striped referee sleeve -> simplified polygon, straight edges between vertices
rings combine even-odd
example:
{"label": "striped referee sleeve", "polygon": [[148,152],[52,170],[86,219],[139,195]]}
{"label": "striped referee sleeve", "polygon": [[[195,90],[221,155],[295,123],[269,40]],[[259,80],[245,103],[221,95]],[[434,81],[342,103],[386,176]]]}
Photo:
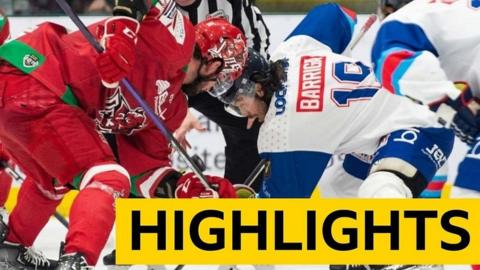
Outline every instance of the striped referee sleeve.
{"label": "striped referee sleeve", "polygon": [[[248,20],[242,20],[242,24],[247,38],[249,47],[251,47],[255,50],[259,52],[265,57],[269,58],[268,49],[270,43],[269,39],[270,33],[267,26],[264,21],[262,15],[260,11],[256,6],[252,4],[250,0],[243,0],[242,3],[243,10],[242,12]],[[249,31],[246,30],[249,29]]]}
{"label": "striped referee sleeve", "polygon": [[268,50],[270,43],[269,39],[270,33],[262,17],[260,10],[249,0],[197,0],[189,6],[181,6],[177,5],[181,12],[185,15],[195,24],[209,17],[221,16],[226,18],[234,25],[241,29],[247,39],[248,46],[261,53],[264,57],[269,57]]}

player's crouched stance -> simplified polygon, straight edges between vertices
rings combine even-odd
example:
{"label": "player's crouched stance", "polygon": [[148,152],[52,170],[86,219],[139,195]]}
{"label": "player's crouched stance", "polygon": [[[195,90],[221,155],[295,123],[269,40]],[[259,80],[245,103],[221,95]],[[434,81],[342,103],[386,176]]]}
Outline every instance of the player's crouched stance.
{"label": "player's crouched stance", "polygon": [[[245,73],[231,90],[219,98],[253,122],[256,118],[263,123],[260,132],[258,145],[261,156],[269,161],[260,197],[309,197],[321,176],[332,154],[360,153],[374,156],[369,175],[359,189],[357,196],[367,198],[417,198],[439,168],[445,163],[452,149],[454,136],[453,131],[439,126],[433,112],[402,97],[393,95],[378,84],[370,68],[355,60],[338,54],[344,51],[350,39],[349,12],[336,4],[317,6],[300,24],[272,55],[273,62],[267,63],[263,57],[251,51]],[[332,19],[332,14],[337,14],[338,18],[322,23],[321,27],[312,27],[312,22],[326,16]],[[345,34],[339,34],[338,25],[346,27]]]}
{"label": "player's crouched stance", "polygon": [[[199,60],[191,61],[195,43],[194,27],[175,9],[173,1],[156,1],[155,7],[144,7],[145,14],[131,6],[119,10],[130,10],[132,17],[145,17],[140,28],[138,22],[121,14],[89,26],[103,44],[106,50],[99,56],[79,32],[68,33],[64,27],[51,23],[41,24],[33,31],[3,45],[0,55],[0,140],[15,161],[28,176],[20,188],[17,203],[10,216],[8,227],[0,221],[0,262],[14,269],[32,269],[79,270],[95,266],[111,231],[115,220],[115,199],[127,197],[132,189],[145,197],[216,197],[235,197],[234,189],[227,179],[216,177],[206,177],[209,182],[218,187],[216,192],[206,190],[197,178],[190,173],[182,175],[170,169],[170,146],[129,95],[125,95],[121,86],[112,89],[101,86],[115,87],[121,78],[128,77],[148,103],[155,106],[157,115],[162,117],[168,129],[172,131],[178,128],[187,110],[187,102],[179,86],[186,79],[185,66],[198,64]],[[41,230],[47,223],[65,194],[73,188],[80,190],[70,209],[68,230],[58,265],[30,248]],[[120,165],[116,159],[112,150],[99,130],[116,134]],[[135,1],[116,1],[130,6]],[[175,19],[175,32],[168,25]]]}

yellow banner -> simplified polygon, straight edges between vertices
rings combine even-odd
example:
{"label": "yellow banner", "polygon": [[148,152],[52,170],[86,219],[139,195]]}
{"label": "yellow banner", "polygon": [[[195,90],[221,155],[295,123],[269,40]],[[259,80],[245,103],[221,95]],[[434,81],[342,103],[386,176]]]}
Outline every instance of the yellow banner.
{"label": "yellow banner", "polygon": [[369,200],[357,199],[119,199],[117,203],[116,237],[117,263],[124,264],[346,264],[480,264],[480,200],[470,199],[412,199],[408,200],[386,199]]}

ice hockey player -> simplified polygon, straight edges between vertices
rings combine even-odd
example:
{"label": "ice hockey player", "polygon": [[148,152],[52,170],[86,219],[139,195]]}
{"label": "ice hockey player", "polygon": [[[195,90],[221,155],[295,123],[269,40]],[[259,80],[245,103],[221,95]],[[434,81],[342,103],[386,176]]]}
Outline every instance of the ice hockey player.
{"label": "ice hockey player", "polygon": [[477,176],[479,171],[480,121],[479,109],[480,67],[477,60],[480,55],[480,50],[477,45],[480,41],[480,33],[467,29],[464,25],[474,25],[480,23],[480,6],[478,1],[466,0],[449,0],[427,1],[420,0],[413,1],[387,17],[381,25],[372,49],[372,60],[375,66],[375,73],[386,89],[396,94],[406,96],[419,103],[429,106],[445,124],[453,129],[458,138],[470,145],[470,149],[459,166],[458,173],[453,186],[451,197],[480,197],[480,182]]}
{"label": "ice hockey player", "polygon": [[437,171],[446,161],[453,146],[454,133],[438,123],[435,114],[426,107],[413,103],[407,98],[394,95],[380,86],[370,68],[355,60],[341,55],[350,41],[354,17],[351,12],[333,3],[314,8],[272,55],[273,63],[268,63],[260,56],[249,56],[244,76],[236,81],[237,86],[221,97],[223,101],[231,105],[251,121],[258,118],[262,123],[258,144],[260,153],[269,163],[260,197],[309,197],[321,176],[332,154],[360,153],[374,157],[367,177],[358,190],[358,196],[364,198],[414,198],[419,196]]}
{"label": "ice hockey player", "polygon": [[[188,94],[195,92],[203,92],[227,89],[232,85],[233,81],[241,75],[247,56],[247,50],[244,37],[240,30],[222,18],[213,18],[201,22],[194,27],[195,33],[196,45],[191,63],[185,79],[186,85],[181,89]],[[139,197],[153,197],[151,193],[155,192],[157,184],[152,180],[151,176],[157,173],[163,173],[164,168],[158,172],[153,172],[149,174],[143,174],[134,180],[135,186],[142,187],[137,189],[132,189],[133,195]],[[115,251],[103,257],[103,261],[105,265],[111,265],[115,264]],[[133,162],[132,166],[126,167],[137,171],[139,164]],[[164,191],[174,191],[175,187],[168,188],[166,185]],[[122,159],[122,152],[119,152],[120,158]],[[136,157],[131,159],[137,161]],[[165,185],[170,182],[166,181]],[[169,170],[174,171],[170,167]]]}
{"label": "ice hockey player", "polygon": [[358,191],[359,197],[372,198],[408,198],[417,197],[438,169],[446,160],[453,146],[453,132],[439,125],[433,112],[422,106],[413,103],[405,97],[395,96],[379,85],[370,69],[356,60],[338,54],[344,51],[350,41],[355,18],[354,13],[333,3],[314,8],[272,55],[273,63],[267,63],[261,56],[249,57],[244,75],[236,81],[237,86],[222,96],[222,100],[234,107],[252,123],[256,118],[262,122],[258,144],[261,155],[270,164],[259,197],[309,197],[321,176],[332,154],[357,152],[375,156],[369,175]]}
{"label": "ice hockey player", "polygon": [[[124,77],[128,78],[171,131],[177,129],[186,113],[187,107],[185,96],[180,88],[181,84],[189,80],[196,71],[192,66],[199,66],[199,59],[192,59],[195,41],[193,25],[176,10],[172,1],[159,1],[150,9],[139,1],[116,1],[115,16],[90,26],[90,31],[96,34],[105,47],[105,52],[98,55],[79,32],[69,33],[61,26],[51,23],[40,24],[34,31],[3,45],[1,53],[0,75],[1,87],[3,97],[0,107],[0,139],[13,158],[29,176],[20,189],[17,205],[10,216],[8,227],[0,221],[0,235],[7,237],[0,239],[0,262],[15,268],[36,269],[79,269],[87,265],[94,266],[112,228],[114,220],[114,198],[127,197],[131,188],[146,196],[175,196],[184,197],[207,196],[233,197],[236,193],[227,179],[207,176],[208,180],[218,186],[217,194],[207,193],[196,177],[190,173],[182,175],[170,168],[168,142],[146,117],[143,109],[137,105],[129,95],[125,95],[118,81]],[[48,221],[64,194],[74,187],[81,190],[72,205],[65,247],[58,263],[48,260],[30,248],[38,234]],[[115,133],[121,165],[116,160],[112,151],[99,131]],[[129,183],[130,176],[146,177],[147,181]]]}
{"label": "ice hockey player", "polygon": [[[207,93],[203,92],[196,95],[189,96],[188,101],[190,106],[204,115],[219,126],[225,140],[225,166],[224,177],[235,183],[243,183],[250,173],[260,161],[257,146],[257,140],[259,127],[258,123],[248,130],[246,128],[246,119],[232,115],[225,110],[224,104],[214,97]],[[247,40],[247,45],[252,48],[260,52],[264,56],[268,56],[269,37],[270,33],[260,11],[253,1],[247,0],[228,1],[194,0],[176,0],[177,6],[184,15],[188,16],[194,25],[208,18],[217,17],[221,17],[226,19],[231,23],[243,31]],[[194,116],[190,114],[180,128],[175,131],[178,141],[187,143],[185,135],[190,129],[195,128],[199,130],[205,129]],[[257,191],[260,185],[261,179],[257,179],[251,186]]]}

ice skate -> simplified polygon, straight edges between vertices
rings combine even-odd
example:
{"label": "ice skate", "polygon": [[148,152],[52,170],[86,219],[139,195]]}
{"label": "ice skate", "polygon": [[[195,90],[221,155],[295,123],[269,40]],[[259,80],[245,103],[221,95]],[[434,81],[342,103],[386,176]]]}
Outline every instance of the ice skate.
{"label": "ice skate", "polygon": [[37,251],[30,247],[25,247],[19,244],[12,243],[5,241],[0,244],[0,269],[11,269],[34,270],[47,270],[54,269],[57,265],[56,261],[47,259],[43,254]]}
{"label": "ice skate", "polygon": [[68,253],[60,256],[60,259],[59,259],[57,268],[54,270],[83,270],[94,269],[94,267],[89,267],[85,258],[82,254],[78,253]]}
{"label": "ice skate", "polygon": [[13,269],[32,270],[30,269],[43,270],[54,269],[58,263],[56,261],[47,259],[43,254],[35,250],[31,247],[26,247],[22,245],[5,241],[8,232],[8,228],[7,224],[3,220],[0,215],[0,269]]}

